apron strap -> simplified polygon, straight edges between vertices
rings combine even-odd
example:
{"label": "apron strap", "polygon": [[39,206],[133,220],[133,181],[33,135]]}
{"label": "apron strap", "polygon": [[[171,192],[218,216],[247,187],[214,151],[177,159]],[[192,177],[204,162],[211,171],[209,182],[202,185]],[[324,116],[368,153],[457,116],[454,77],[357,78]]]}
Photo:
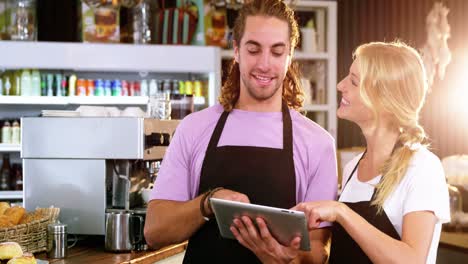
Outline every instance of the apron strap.
{"label": "apron strap", "polygon": [[228,116],[230,112],[224,111],[220,117],[217,123],[214,131],[211,138],[207,149],[207,153],[214,151],[217,146],[221,135]]}
{"label": "apron strap", "polygon": [[292,159],[293,155],[293,139],[292,122],[289,110],[289,108],[284,100],[282,103],[282,114],[283,120],[282,118],[283,124],[283,149],[286,153],[288,156],[289,154]]}
{"label": "apron strap", "polygon": [[350,175],[347,180],[343,187],[342,188],[342,193],[343,191],[355,173],[359,165],[359,164],[364,157],[367,151],[367,149],[366,149],[359,160],[358,161],[357,163],[350,174]]}
{"label": "apron strap", "polygon": [[[352,171],[348,179],[342,189],[342,192],[348,183],[355,173],[361,160],[363,159],[367,151],[367,148]],[[399,141],[397,141],[394,146],[392,150],[391,154],[392,156],[396,149],[403,146],[401,142]],[[374,186],[374,190],[370,201],[372,201],[375,199],[376,193],[376,189]],[[383,177],[383,175],[380,179],[378,184],[382,181]]]}
{"label": "apron strap", "polygon": [[[342,188],[342,193],[343,191],[351,179],[354,175],[361,161],[364,157],[367,151],[367,148],[364,153],[363,153],[361,157],[353,169],[345,184]],[[371,197],[370,201],[373,201],[375,197],[376,193],[376,188],[374,187],[373,193]]]}

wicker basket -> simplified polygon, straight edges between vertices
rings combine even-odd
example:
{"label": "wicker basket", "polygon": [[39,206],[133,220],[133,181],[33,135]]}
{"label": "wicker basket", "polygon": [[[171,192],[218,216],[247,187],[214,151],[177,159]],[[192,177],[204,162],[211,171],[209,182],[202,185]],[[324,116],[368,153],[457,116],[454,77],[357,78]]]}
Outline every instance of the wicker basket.
{"label": "wicker basket", "polygon": [[0,242],[17,242],[22,248],[24,252],[34,253],[38,252],[45,251],[47,247],[47,227],[49,223],[55,222],[58,217],[60,209],[58,208],[39,208],[35,211],[41,211],[44,217],[38,220],[31,221],[30,223],[22,224],[10,227],[0,229]]}

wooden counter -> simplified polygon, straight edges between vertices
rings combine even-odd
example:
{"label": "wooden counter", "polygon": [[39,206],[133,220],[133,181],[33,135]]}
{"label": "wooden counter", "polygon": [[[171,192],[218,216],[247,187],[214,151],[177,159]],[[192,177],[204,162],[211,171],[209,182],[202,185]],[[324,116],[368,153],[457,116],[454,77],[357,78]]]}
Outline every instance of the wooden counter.
{"label": "wooden counter", "polygon": [[58,264],[80,264],[84,263],[103,264],[150,264],[182,252],[186,249],[188,242],[178,244],[166,247],[156,251],[143,251],[124,253],[114,253],[105,251],[103,240],[99,239],[86,239],[88,240],[81,241],[73,248],[69,249],[67,258],[63,259],[47,259],[46,253],[35,254],[35,258],[43,260],[47,260],[51,263]]}
{"label": "wooden counter", "polygon": [[447,246],[454,247],[463,251],[468,252],[468,233],[466,232],[448,232],[442,231],[441,234],[440,240],[440,244],[443,246]]}

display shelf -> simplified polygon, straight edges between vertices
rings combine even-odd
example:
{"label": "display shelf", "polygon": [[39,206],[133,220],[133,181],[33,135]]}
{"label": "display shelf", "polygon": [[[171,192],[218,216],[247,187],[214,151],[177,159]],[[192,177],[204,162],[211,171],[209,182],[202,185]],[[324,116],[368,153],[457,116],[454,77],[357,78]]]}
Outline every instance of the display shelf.
{"label": "display shelf", "polygon": [[[51,70],[60,70],[82,72],[109,72],[117,75],[121,73],[136,73],[143,77],[150,73],[155,73],[168,75],[175,74],[204,74],[208,80],[208,86],[207,101],[208,105],[214,105],[221,85],[220,58],[220,51],[219,47],[179,45],[141,45],[119,44],[83,43],[37,42],[0,41],[0,70],[28,69]],[[82,104],[80,100],[85,100],[83,104],[134,105],[144,104],[145,99],[120,99],[115,103],[92,98],[67,100],[67,98],[39,99],[32,98],[28,100],[21,98],[16,99],[5,96],[0,99],[0,104],[53,105]]]}
{"label": "display shelf", "polygon": [[98,97],[90,96],[85,96],[81,97],[77,96],[67,97],[45,96],[2,96],[0,99],[0,104],[5,105],[70,105],[68,104],[77,105],[142,105],[146,105],[148,102],[148,97],[144,96],[102,96]]}
{"label": "display shelf", "polygon": [[148,96],[99,96],[101,97],[93,96],[85,96],[81,97],[75,96],[73,97],[68,97],[68,103],[78,105],[144,105],[148,104]]}
{"label": "display shelf", "polygon": [[21,148],[21,145],[19,144],[9,144],[1,143],[0,146],[0,152],[20,152]]}
{"label": "display shelf", "polygon": [[[76,96],[66,97],[44,96],[0,96],[0,105],[139,105],[143,106],[147,105],[149,101],[149,97],[145,96]],[[205,103],[204,98],[199,98],[195,97],[194,100],[194,105],[204,105]]]}
{"label": "display shelf", "polygon": [[31,96],[0,96],[0,104],[3,105],[64,105],[68,104],[68,102],[67,97],[51,97]]}
{"label": "display shelf", "polygon": [[133,72],[200,73],[216,72],[217,68],[214,62],[219,55],[219,49],[214,47],[192,46],[160,45],[141,45],[119,44],[42,42],[24,42],[0,41],[0,48],[1,68],[12,69],[34,68],[43,69],[64,69],[80,71]]}
{"label": "display shelf", "polygon": [[17,199],[22,199],[23,197],[23,191],[0,191],[0,200]]}

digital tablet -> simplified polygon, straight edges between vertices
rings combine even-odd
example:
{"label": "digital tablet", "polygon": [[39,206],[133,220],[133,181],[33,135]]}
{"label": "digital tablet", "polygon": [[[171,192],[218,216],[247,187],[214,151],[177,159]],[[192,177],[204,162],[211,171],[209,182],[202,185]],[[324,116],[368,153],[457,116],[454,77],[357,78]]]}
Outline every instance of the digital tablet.
{"label": "digital tablet", "polygon": [[272,207],[226,200],[211,198],[210,200],[213,211],[215,215],[219,230],[222,236],[226,238],[235,239],[235,238],[230,229],[234,219],[243,216],[249,216],[254,224],[256,225],[255,217],[260,217],[265,220],[270,232],[275,239],[283,245],[289,245],[292,240],[296,235],[301,237],[300,249],[308,251],[310,250],[310,244],[306,218],[303,212]]}

